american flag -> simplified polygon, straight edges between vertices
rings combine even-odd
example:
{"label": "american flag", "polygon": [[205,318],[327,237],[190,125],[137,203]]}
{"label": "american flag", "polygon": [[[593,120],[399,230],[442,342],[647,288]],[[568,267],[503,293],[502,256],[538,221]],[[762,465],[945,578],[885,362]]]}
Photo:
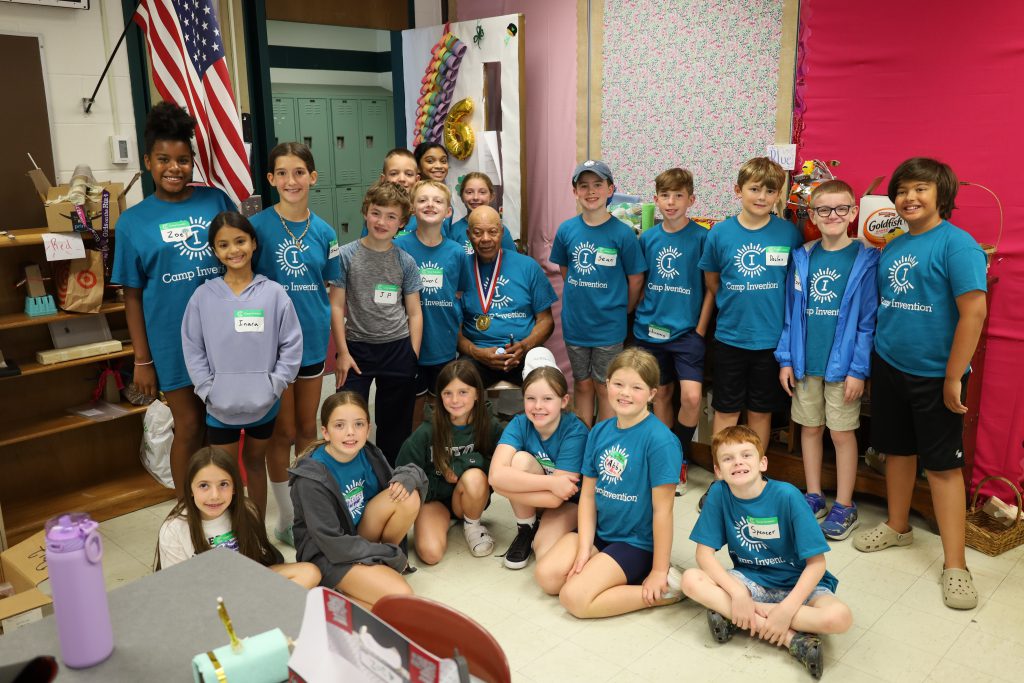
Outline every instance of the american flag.
{"label": "american flag", "polygon": [[196,120],[197,168],[205,183],[221,188],[238,204],[252,194],[253,188],[238,115],[236,111],[218,21],[210,0],[142,0],[133,18],[146,35],[155,86],[164,100],[173,101],[188,111]]}

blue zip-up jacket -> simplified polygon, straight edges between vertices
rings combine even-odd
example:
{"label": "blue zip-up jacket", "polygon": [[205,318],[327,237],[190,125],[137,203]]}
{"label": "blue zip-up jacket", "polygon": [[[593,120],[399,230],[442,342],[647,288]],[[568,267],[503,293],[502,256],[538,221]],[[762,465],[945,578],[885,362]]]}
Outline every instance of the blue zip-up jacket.
{"label": "blue zip-up jacket", "polygon": [[[840,307],[833,345],[827,362],[824,380],[828,382],[843,382],[847,376],[865,380],[870,374],[870,355],[872,349],[878,303],[876,274],[880,251],[862,244],[853,265]],[[813,241],[794,251],[787,279],[785,321],[781,337],[774,355],[781,367],[792,367],[796,380],[802,380],[805,374],[806,344],[806,311],[808,304],[806,286],[811,252],[818,247],[820,241]]]}

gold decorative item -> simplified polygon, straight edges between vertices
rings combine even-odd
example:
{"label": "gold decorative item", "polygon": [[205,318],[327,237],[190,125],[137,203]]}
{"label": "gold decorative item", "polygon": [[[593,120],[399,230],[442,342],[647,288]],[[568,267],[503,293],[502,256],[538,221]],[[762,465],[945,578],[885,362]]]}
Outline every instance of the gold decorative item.
{"label": "gold decorative item", "polygon": [[466,160],[472,155],[475,143],[475,134],[468,120],[474,109],[472,98],[466,98],[453,105],[445,118],[444,129],[444,141],[446,149],[450,155],[460,160]]}

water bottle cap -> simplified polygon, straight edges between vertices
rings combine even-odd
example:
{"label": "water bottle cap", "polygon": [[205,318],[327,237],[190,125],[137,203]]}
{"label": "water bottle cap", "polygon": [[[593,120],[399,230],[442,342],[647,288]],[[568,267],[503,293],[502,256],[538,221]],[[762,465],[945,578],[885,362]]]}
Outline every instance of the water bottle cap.
{"label": "water bottle cap", "polygon": [[45,524],[47,551],[60,553],[71,552],[84,548],[86,536],[98,529],[98,523],[91,519],[88,513],[80,512],[71,512],[58,515],[49,519]]}

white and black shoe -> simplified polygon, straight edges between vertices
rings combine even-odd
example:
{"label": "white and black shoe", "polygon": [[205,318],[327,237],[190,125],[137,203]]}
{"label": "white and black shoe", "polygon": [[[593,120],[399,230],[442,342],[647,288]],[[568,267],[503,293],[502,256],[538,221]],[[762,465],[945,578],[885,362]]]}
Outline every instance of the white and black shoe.
{"label": "white and black shoe", "polygon": [[503,560],[504,566],[510,569],[522,569],[527,565],[532,554],[532,543],[538,527],[539,521],[532,524],[517,524],[518,529],[517,534],[506,553]]}

